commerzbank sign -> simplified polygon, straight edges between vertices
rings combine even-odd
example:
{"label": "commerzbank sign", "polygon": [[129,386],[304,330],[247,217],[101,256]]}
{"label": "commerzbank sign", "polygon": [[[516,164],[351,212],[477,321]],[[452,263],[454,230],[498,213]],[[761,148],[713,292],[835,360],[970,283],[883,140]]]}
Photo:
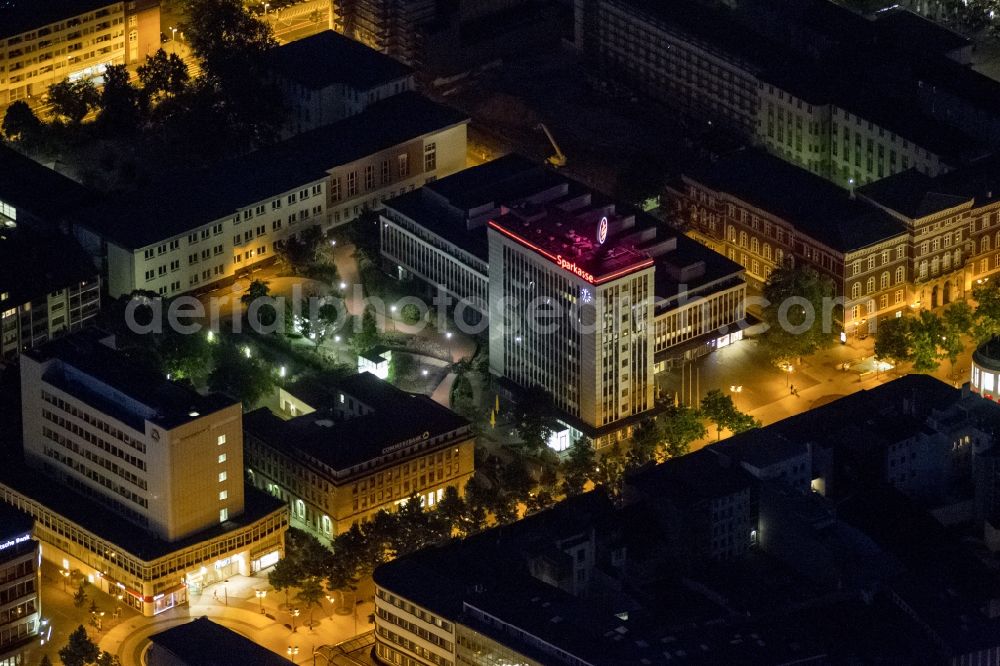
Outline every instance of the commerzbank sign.
{"label": "commerzbank sign", "polygon": [[430,433],[426,431],[421,434],[402,441],[387,447],[382,450],[383,455],[391,453],[400,449],[420,443],[426,440],[430,437]]}
{"label": "commerzbank sign", "polygon": [[0,551],[2,551],[26,542],[32,538],[30,532],[4,541],[0,545]]}

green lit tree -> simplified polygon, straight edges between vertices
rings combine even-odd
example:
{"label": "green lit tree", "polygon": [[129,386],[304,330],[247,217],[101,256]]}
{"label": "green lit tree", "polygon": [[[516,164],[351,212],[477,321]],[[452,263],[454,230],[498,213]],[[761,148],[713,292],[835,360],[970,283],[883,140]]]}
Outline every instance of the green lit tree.
{"label": "green lit tree", "polygon": [[88,113],[99,106],[101,97],[93,82],[87,78],[74,82],[64,79],[63,81],[50,85],[48,89],[48,100],[55,115],[67,121],[72,125],[79,126]]}
{"label": "green lit tree", "polygon": [[83,666],[94,663],[100,655],[98,647],[89,637],[83,625],[79,625],[69,636],[67,644],[58,652],[64,666]]}
{"label": "green lit tree", "polygon": [[759,422],[752,417],[739,411],[735,406],[731,396],[724,394],[719,389],[712,389],[702,398],[701,411],[702,415],[717,427],[717,439],[721,438],[722,429],[728,429],[735,434],[760,426]]}
{"label": "green lit tree", "polygon": [[562,491],[568,496],[574,496],[582,493],[588,480],[594,476],[596,467],[595,458],[595,452],[591,440],[586,437],[580,437],[572,443],[561,465],[563,480]]}
{"label": "green lit tree", "polygon": [[662,434],[655,418],[645,418],[634,428],[630,440],[629,458],[633,465],[638,466],[646,463],[654,459],[662,442]]}
{"label": "green lit tree", "polygon": [[213,347],[214,368],[208,378],[209,387],[212,391],[224,393],[240,400],[247,409],[255,405],[274,388],[274,378],[270,368],[259,358],[247,358],[244,350],[238,348],[233,344],[224,340]]}
{"label": "green lit tree", "polygon": [[140,96],[140,91],[131,83],[127,66],[123,65],[108,65],[104,75],[104,84],[101,90],[98,106],[99,112],[97,120],[106,132],[119,134],[134,132],[138,127],[141,119]]}
{"label": "green lit tree", "polygon": [[670,406],[659,416],[659,424],[664,446],[662,457],[668,459],[684,455],[689,452],[690,444],[704,437],[707,433],[701,414],[696,410],[683,405],[679,406]]}
{"label": "green lit tree", "polygon": [[882,360],[898,364],[912,360],[913,356],[910,344],[910,332],[912,317],[904,317],[892,318],[879,322],[874,347],[875,356],[878,360]]}
{"label": "green lit tree", "polygon": [[759,344],[771,362],[777,365],[811,354],[832,344],[834,340],[830,330],[825,330],[823,314],[828,301],[835,294],[832,281],[808,266],[795,267],[781,267],[773,272],[765,285],[763,293],[766,303],[761,316],[768,327],[759,338]]}
{"label": "green lit tree", "polygon": [[912,350],[913,369],[919,372],[932,372],[937,369],[947,352],[943,351],[942,345],[947,335],[947,329],[942,318],[930,311],[922,311],[918,316],[912,319],[909,326],[909,337]]}
{"label": "green lit tree", "polygon": [[89,598],[89,596],[86,589],[88,584],[84,578],[79,584],[74,594],[73,599],[74,606],[81,609],[86,603]]}
{"label": "green lit tree", "polygon": [[351,340],[354,349],[356,353],[361,354],[366,353],[381,343],[381,336],[378,327],[374,308],[370,305],[364,309],[362,316],[360,330],[356,331]]}
{"label": "green lit tree", "polygon": [[320,606],[320,600],[325,596],[325,591],[320,579],[310,576],[305,579],[301,584],[299,591],[296,595],[296,599],[306,605],[309,613],[308,622],[309,627],[313,627],[313,614],[314,608]]}

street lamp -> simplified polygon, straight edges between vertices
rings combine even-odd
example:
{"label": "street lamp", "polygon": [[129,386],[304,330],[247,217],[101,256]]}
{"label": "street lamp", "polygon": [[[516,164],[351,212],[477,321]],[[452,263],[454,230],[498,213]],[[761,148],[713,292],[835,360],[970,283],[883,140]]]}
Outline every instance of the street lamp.
{"label": "street lamp", "polygon": [[264,8],[264,16],[266,16],[268,8],[269,8],[270,4],[265,2],[263,6]]}
{"label": "street lamp", "polygon": [[794,367],[789,363],[785,363],[782,367],[786,374],[786,387],[790,386],[789,383],[790,374],[794,371]]}
{"label": "street lamp", "polygon": [[328,616],[332,618],[333,608],[334,607],[336,598],[330,595],[325,595],[327,600],[331,605],[331,609],[330,616]]}
{"label": "street lamp", "polygon": [[292,622],[292,631],[293,633],[297,631],[296,622],[296,618],[300,615],[300,611],[297,607],[290,610]]}
{"label": "street lamp", "polygon": [[264,615],[263,600],[267,594],[266,590],[256,590],[255,593],[256,598],[258,598],[260,606],[260,613]]}
{"label": "street lamp", "polygon": [[70,576],[70,572],[64,569],[60,569],[60,574],[62,578],[64,592],[67,592],[66,586],[68,580]]}
{"label": "street lamp", "polygon": [[731,385],[730,388],[731,393],[733,393],[734,406],[735,406],[737,397],[739,393],[741,393],[743,389],[742,385]]}
{"label": "street lamp", "polygon": [[290,658],[298,655],[299,651],[299,646],[289,646],[286,651],[286,652]]}

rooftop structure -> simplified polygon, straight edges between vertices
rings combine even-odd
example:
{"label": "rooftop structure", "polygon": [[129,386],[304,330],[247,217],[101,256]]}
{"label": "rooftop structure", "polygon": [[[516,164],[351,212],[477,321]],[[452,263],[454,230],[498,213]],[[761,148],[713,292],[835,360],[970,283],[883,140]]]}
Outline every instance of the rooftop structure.
{"label": "rooftop structure", "polygon": [[94,199],[94,194],[74,181],[44,166],[4,145],[0,144],[0,193],[0,236],[5,228],[20,224],[35,227],[55,225],[70,213]]}
{"label": "rooftop structure", "polygon": [[247,638],[205,617],[201,617],[149,636],[152,645],[146,657],[147,666],[265,666],[292,666],[292,662],[264,648]]}
{"label": "rooftop structure", "polygon": [[280,415],[263,408],[244,415],[244,426],[247,436],[247,465],[255,486],[285,500],[293,509],[294,522],[328,539],[383,510],[391,510],[414,494],[427,506],[434,506],[449,486],[461,491],[474,471],[474,437],[468,421],[427,397],[407,393],[367,372],[331,381],[318,378],[301,381],[280,391]]}

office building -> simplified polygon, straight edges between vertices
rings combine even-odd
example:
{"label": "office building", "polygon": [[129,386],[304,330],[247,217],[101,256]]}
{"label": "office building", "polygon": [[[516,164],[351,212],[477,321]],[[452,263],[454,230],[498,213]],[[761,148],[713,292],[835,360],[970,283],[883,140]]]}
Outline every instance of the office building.
{"label": "office building", "polygon": [[52,0],[42,3],[25,0],[14,0],[0,5],[0,108],[18,100],[37,100],[46,93],[48,86],[65,79],[72,81],[100,77],[109,64],[139,64],[160,47],[160,17],[158,0],[126,0],[115,2],[104,0]]}
{"label": "office building", "polygon": [[[1000,649],[999,587],[991,574],[993,558],[980,556],[961,538],[935,520],[920,492],[936,482],[925,474],[951,475],[951,469],[925,452],[932,449],[968,469],[971,450],[993,445],[984,424],[996,425],[999,408],[927,376],[911,375],[625,477],[621,504],[613,504],[601,489],[574,498],[508,526],[405,556],[376,569],[375,657],[383,664],[490,665],[505,663],[534,665],[735,664],[840,663],[857,659],[888,663],[989,663]],[[819,488],[834,465],[838,482]],[[955,486],[969,488],[968,477],[956,476]]]}
{"label": "office building", "polygon": [[288,503],[293,524],[328,539],[372,518],[381,510],[392,511],[413,495],[427,507],[434,507],[449,486],[457,489],[460,495],[475,471],[474,457],[475,437],[468,421],[425,396],[408,394],[367,372],[327,384],[309,379],[280,391],[281,416],[262,408],[244,416],[247,470],[255,486]]}
{"label": "office building", "polygon": [[269,64],[271,75],[280,88],[289,111],[289,120],[283,132],[287,135],[298,134],[360,113],[376,102],[400,93],[415,90],[414,70],[390,57],[331,30],[327,31],[285,44],[269,53]]}
{"label": "office building", "polygon": [[204,616],[151,635],[150,646],[145,655],[146,666],[202,666],[208,664],[215,666],[292,666],[292,662],[234,631],[214,622]]}
{"label": "office building", "polygon": [[243,436],[240,403],[219,395],[202,395],[135,366],[94,331],[84,331],[28,352],[21,358],[21,385],[24,465],[16,464],[16,455],[0,480],[0,497],[34,517],[46,558],[66,569],[77,569],[105,592],[127,596],[128,604],[150,616],[185,601],[187,592],[236,573],[247,574],[273,564],[281,555],[287,516],[284,507],[270,499],[244,489]]}
{"label": "office building", "polygon": [[425,28],[437,18],[435,0],[344,0],[335,4],[334,24],[338,31],[370,47],[412,66],[418,65],[421,57]]}
{"label": "office building", "polygon": [[23,666],[27,664],[25,648],[38,638],[42,630],[40,555],[40,544],[32,535],[33,521],[29,516],[10,507],[0,505],[0,602],[0,666]]}
{"label": "office building", "polygon": [[833,282],[835,296],[842,298],[842,308],[829,313],[835,325],[849,335],[873,332],[879,319],[909,310],[913,292],[910,268],[910,238],[903,223],[892,215],[856,198],[820,177],[758,149],[744,149],[683,173],[678,186],[671,188],[679,223],[695,238],[745,267],[747,278],[760,288],[778,267],[809,266]]}
{"label": "office building", "polygon": [[[565,427],[551,444],[560,451],[583,432],[602,448],[625,434],[633,421],[653,408],[653,373],[679,360],[696,356],[741,338],[744,313],[745,283],[739,265],[642,215],[620,207],[615,202],[566,177],[513,155],[468,170],[387,202],[382,218],[382,256],[401,279],[418,279],[452,297],[457,318],[466,321],[489,318],[491,372],[513,386],[540,386],[550,393]],[[544,326],[535,327],[528,321],[543,309]]]}
{"label": "office building", "polygon": [[387,199],[464,168],[466,156],[466,116],[411,92],[403,92],[378,102],[363,112],[233,160],[202,169],[174,174],[139,190],[114,197],[78,213],[75,232],[83,247],[105,263],[107,291],[113,298],[142,289],[169,297],[233,280],[238,271],[273,260],[279,243],[309,227],[318,227],[324,232],[357,218],[363,211],[378,209]]}
{"label": "office building", "polygon": [[995,95],[999,85],[975,74],[962,74],[970,42],[913,14],[897,9],[864,17],[828,1],[718,3],[684,0],[667,5],[650,0],[576,0],[575,40],[578,49],[602,76],[624,83],[637,91],[678,110],[694,122],[722,125],[791,162],[849,189],[913,168],[934,177],[983,154],[1000,112],[987,100]]}

